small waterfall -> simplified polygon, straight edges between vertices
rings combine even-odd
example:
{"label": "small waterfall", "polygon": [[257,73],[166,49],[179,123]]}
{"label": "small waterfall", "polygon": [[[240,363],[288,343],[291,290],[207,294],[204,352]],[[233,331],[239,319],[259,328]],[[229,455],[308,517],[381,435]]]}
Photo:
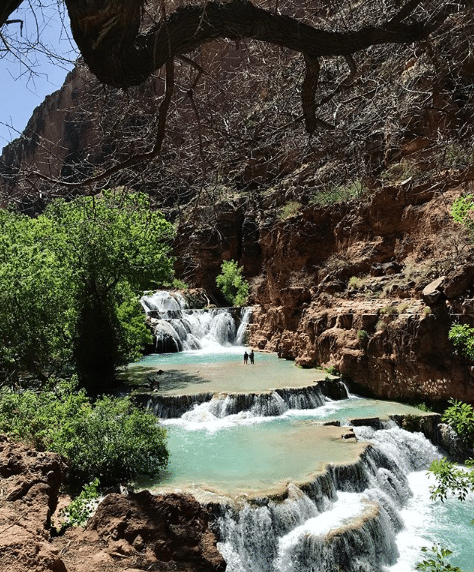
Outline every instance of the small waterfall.
{"label": "small waterfall", "polygon": [[403,527],[400,511],[411,495],[407,478],[407,472],[427,469],[431,461],[439,457],[437,449],[421,434],[413,434],[395,427],[385,430],[375,431],[369,428],[356,428],[358,439],[371,441],[358,462],[352,465],[329,466],[326,471],[304,486],[289,485],[287,499],[280,501],[267,499],[245,504],[240,510],[230,505],[222,507],[217,522],[220,550],[227,562],[227,572],[333,572],[340,569],[346,572],[381,572],[384,566],[394,565],[399,555],[395,537]]}
{"label": "small waterfall", "polygon": [[249,307],[241,309],[241,317],[240,324],[237,331],[236,340],[236,345],[245,345],[246,341],[246,337],[248,329],[252,315],[252,308]]}
{"label": "small waterfall", "polygon": [[159,291],[149,295],[144,295],[141,299],[141,303],[147,315],[155,337],[155,353],[171,353],[192,350],[197,350],[215,345],[221,346],[242,345],[252,313],[252,308],[230,308],[192,309],[187,308],[185,298],[178,292]]}
{"label": "small waterfall", "polygon": [[139,394],[135,396],[136,401],[155,413],[159,417],[163,419],[178,418],[189,412],[188,419],[194,414],[197,419],[211,416],[218,419],[244,412],[248,412],[251,417],[267,417],[281,415],[289,409],[314,409],[323,405],[329,399],[344,399],[348,397],[346,386],[338,380],[323,380],[311,386],[302,388],[281,388],[268,393],[218,394],[206,393],[194,395],[179,395]]}

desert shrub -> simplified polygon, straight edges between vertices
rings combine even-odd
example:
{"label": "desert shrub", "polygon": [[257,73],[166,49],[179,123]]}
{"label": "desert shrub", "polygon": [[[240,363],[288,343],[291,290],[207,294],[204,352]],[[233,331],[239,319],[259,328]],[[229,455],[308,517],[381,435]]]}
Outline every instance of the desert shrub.
{"label": "desert shrub", "polygon": [[216,277],[216,283],[227,301],[233,306],[242,306],[247,303],[249,292],[249,284],[242,276],[242,267],[239,267],[237,262],[233,260],[228,261],[223,261],[221,268],[221,274]]}
{"label": "desert shrub", "polygon": [[393,315],[398,313],[398,311],[397,307],[393,306],[386,306],[380,310],[380,314],[388,316]]}
{"label": "desert shrub", "polygon": [[359,342],[363,343],[364,342],[368,341],[369,337],[369,335],[367,331],[365,330],[358,330],[357,334]]}
{"label": "desert shrub", "polygon": [[400,162],[390,166],[382,173],[381,178],[384,182],[393,183],[398,181],[402,181],[411,177],[417,178],[421,173],[420,168],[415,164],[404,162]]}
{"label": "desert shrub", "polygon": [[336,203],[346,202],[352,199],[359,198],[364,194],[366,189],[361,181],[358,179],[346,184],[333,186],[327,189],[320,189],[314,192],[310,199],[310,204],[324,206]]}
{"label": "desert shrub", "polygon": [[287,220],[286,219],[296,215],[299,211],[302,205],[299,201],[289,201],[283,206],[282,205],[277,218],[281,221]]}
{"label": "desert shrub", "polygon": [[463,168],[472,164],[474,160],[474,154],[471,146],[464,146],[456,142],[452,142],[444,145],[442,152],[437,155],[436,160],[437,166],[440,168]]}
{"label": "desert shrub", "polygon": [[0,391],[0,431],[9,435],[13,438],[30,444],[40,451],[53,451],[65,457],[70,463],[69,476],[72,482],[84,483],[89,481],[91,476],[100,478],[102,484],[131,479],[139,475],[153,476],[167,464],[168,454],[165,442],[166,432],[158,423],[154,415],[136,407],[128,396],[116,398],[105,396],[92,403],[83,390],[76,391],[76,381],[58,383],[56,387],[46,391],[36,392],[29,390],[17,393],[6,390]]}

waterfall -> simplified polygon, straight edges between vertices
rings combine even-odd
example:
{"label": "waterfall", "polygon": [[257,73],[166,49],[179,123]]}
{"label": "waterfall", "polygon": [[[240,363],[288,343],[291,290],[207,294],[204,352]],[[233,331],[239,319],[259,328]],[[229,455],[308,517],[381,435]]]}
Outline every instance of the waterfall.
{"label": "waterfall", "polygon": [[412,495],[407,478],[408,473],[427,469],[431,461],[440,456],[437,450],[422,434],[412,434],[397,427],[376,431],[365,427],[355,428],[358,439],[371,441],[358,463],[352,465],[332,466],[305,486],[289,485],[287,499],[280,501],[267,499],[245,504],[240,510],[232,505],[223,506],[217,521],[220,550],[227,562],[227,572],[333,572],[340,569],[346,572],[381,572],[385,566],[394,565],[399,555],[396,538],[403,526],[401,511]]}
{"label": "waterfall", "polygon": [[205,418],[206,420],[219,419],[244,412],[253,417],[265,417],[281,415],[289,410],[308,410],[320,407],[330,399],[337,400],[346,399],[348,395],[346,386],[338,380],[327,381],[323,380],[311,386],[302,388],[283,388],[264,393],[239,393],[219,394],[205,393],[193,395],[177,395],[139,394],[135,396],[136,402],[142,404],[162,419],[180,418],[186,413],[188,421],[194,416],[197,420]]}
{"label": "waterfall", "polygon": [[222,346],[240,345],[244,343],[246,331],[252,314],[252,308],[230,308],[192,309],[187,308],[184,297],[178,292],[159,291],[152,294],[144,295],[141,299],[141,304],[148,317],[155,339],[155,353],[170,353]]}

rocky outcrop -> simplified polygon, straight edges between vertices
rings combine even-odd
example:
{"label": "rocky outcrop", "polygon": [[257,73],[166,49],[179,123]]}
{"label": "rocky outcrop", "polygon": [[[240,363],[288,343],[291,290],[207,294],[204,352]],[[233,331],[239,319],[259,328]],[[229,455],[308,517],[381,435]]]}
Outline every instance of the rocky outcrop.
{"label": "rocky outcrop", "polygon": [[261,306],[254,312],[250,343],[262,350],[276,351],[280,348],[284,356],[304,367],[333,367],[355,383],[359,391],[391,399],[409,398],[443,400],[453,397],[474,402],[474,371],[470,363],[457,354],[448,337],[449,328],[455,320],[474,325],[474,306],[470,302],[473,276],[472,247],[460,227],[452,222],[449,210],[451,203],[464,190],[445,179],[439,194],[427,190],[424,185],[407,192],[402,186],[376,188],[367,200],[324,208],[305,208],[298,215],[260,232],[264,271],[253,291]]}
{"label": "rocky outcrop", "polygon": [[59,487],[65,476],[66,466],[60,457],[52,453],[41,453],[23,445],[11,441],[4,436],[0,437],[0,569],[9,572],[42,572],[47,571],[66,572],[66,568],[57,548],[51,543],[50,532],[51,516],[56,507]]}
{"label": "rocky outcrop", "polygon": [[211,530],[209,513],[192,496],[176,494],[154,496],[147,491],[131,495],[109,494],[102,502],[87,529],[71,528],[62,536],[52,536],[51,518],[57,506],[59,488],[66,475],[67,465],[57,454],[36,451],[27,446],[16,443],[4,436],[0,436],[0,570],[7,572],[93,572],[152,570],[183,572],[222,572],[226,564],[216,548],[216,538]]}
{"label": "rocky outcrop", "polygon": [[216,548],[216,539],[209,527],[209,513],[190,495],[185,494],[153,495],[148,491],[142,492],[125,496],[118,494],[110,494],[102,501],[96,513],[87,526],[87,530],[96,531],[100,539],[107,544],[106,553],[110,555],[135,556],[136,568],[145,569],[145,564],[149,567],[159,562],[160,570],[178,572],[220,572],[225,570],[225,561]]}

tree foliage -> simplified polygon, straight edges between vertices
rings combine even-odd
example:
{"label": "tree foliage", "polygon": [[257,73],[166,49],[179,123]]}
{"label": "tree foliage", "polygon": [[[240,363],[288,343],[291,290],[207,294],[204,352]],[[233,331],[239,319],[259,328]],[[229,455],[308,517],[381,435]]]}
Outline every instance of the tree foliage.
{"label": "tree foliage", "polygon": [[421,548],[423,552],[431,552],[430,557],[417,564],[416,570],[421,570],[427,572],[463,572],[460,568],[449,563],[448,558],[452,555],[452,551],[448,549],[434,545],[430,550],[425,547]]}
{"label": "tree foliage", "polygon": [[233,260],[222,262],[221,273],[216,278],[216,283],[227,301],[233,306],[243,306],[248,302],[249,288],[249,284],[242,276],[243,267],[239,267],[237,262]]}
{"label": "tree foliage", "polygon": [[30,444],[40,451],[53,451],[65,457],[70,463],[69,475],[72,482],[87,483],[91,477],[98,477],[102,484],[132,479],[138,475],[156,476],[160,468],[164,468],[167,464],[168,454],[165,443],[166,432],[158,423],[155,416],[134,406],[129,397],[115,398],[104,396],[92,403],[83,390],[77,391],[75,380],[68,382],[60,382],[53,389],[37,392],[30,390],[16,393],[4,388],[0,393],[0,432],[8,434],[13,438]]}
{"label": "tree foliage", "polygon": [[92,392],[100,392],[113,382],[116,368],[138,357],[140,349],[149,338],[138,299],[138,293],[170,278],[173,262],[169,253],[173,230],[160,213],[151,211],[144,195],[119,191],[105,191],[99,196],[78,198],[72,201],[57,200],[50,205],[43,214],[34,219],[14,212],[0,211],[0,309],[3,319],[0,324],[0,363],[3,380],[16,380],[25,372],[43,380],[52,375],[64,375],[76,370],[82,385]]}
{"label": "tree foliage", "polygon": [[474,360],[474,329],[466,324],[457,324],[452,325],[448,333],[448,337],[461,355],[470,360]]}

